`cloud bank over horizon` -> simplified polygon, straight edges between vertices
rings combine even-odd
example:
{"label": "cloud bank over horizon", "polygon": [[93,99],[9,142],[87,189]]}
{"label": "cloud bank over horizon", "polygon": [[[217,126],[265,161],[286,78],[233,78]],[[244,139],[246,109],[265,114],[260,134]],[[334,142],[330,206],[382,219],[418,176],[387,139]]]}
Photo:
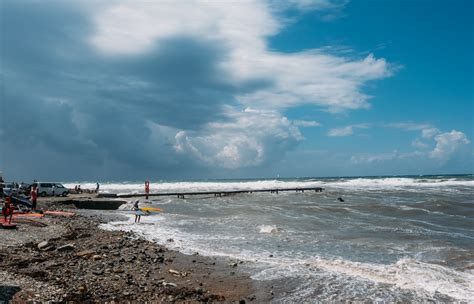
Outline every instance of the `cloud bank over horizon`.
{"label": "cloud bank over horizon", "polygon": [[[40,172],[61,178],[98,176],[102,178],[133,178],[165,171],[175,177],[202,176],[217,170],[234,171],[238,174],[252,174],[252,170],[279,161],[306,139],[300,128],[321,127],[321,123],[311,118],[289,119],[287,111],[310,106],[326,116],[348,115],[352,110],[370,110],[372,96],[363,91],[368,84],[394,75],[399,67],[369,53],[363,57],[335,55],[322,48],[307,49],[296,52],[282,52],[269,47],[269,40],[294,22],[285,17],[285,11],[290,10],[330,12],[344,8],[345,1],[293,1],[284,7],[263,1],[250,1],[228,4],[212,2],[162,2],[110,1],[65,3],[60,1],[32,2],[6,0],[0,6],[3,21],[0,71],[3,80],[2,115],[0,134],[3,167],[22,176],[34,176]],[[470,141],[465,134],[455,130],[446,134],[426,126],[418,143],[421,148],[424,139],[436,140],[436,147],[429,153],[430,157],[446,160]],[[337,129],[328,130],[328,135],[338,137],[352,135],[356,129],[368,129],[366,124],[356,124]],[[20,157],[22,162],[9,162]]]}

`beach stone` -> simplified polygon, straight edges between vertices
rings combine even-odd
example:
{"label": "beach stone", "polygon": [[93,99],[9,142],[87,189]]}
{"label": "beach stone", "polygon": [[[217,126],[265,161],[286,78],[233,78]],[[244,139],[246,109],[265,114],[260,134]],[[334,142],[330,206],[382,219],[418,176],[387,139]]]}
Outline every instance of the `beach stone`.
{"label": "beach stone", "polygon": [[44,242],[40,242],[37,246],[38,249],[43,250],[49,246],[49,242],[47,241],[42,241]]}
{"label": "beach stone", "polygon": [[70,231],[70,232],[62,236],[64,239],[68,240],[72,240],[78,237],[78,236],[77,232],[74,231]]}
{"label": "beach stone", "polygon": [[78,287],[78,289],[79,293],[80,293],[82,294],[87,292],[87,287],[84,285],[82,285]]}
{"label": "beach stone", "polygon": [[92,258],[94,261],[97,261],[102,259],[102,256],[98,255],[93,255]]}
{"label": "beach stone", "polygon": [[51,243],[48,247],[41,249],[44,251],[51,251],[55,249],[55,246],[52,244]]}
{"label": "beach stone", "polygon": [[169,282],[162,282],[162,285],[166,287],[168,286],[173,287],[177,287],[177,284]]}
{"label": "beach stone", "polygon": [[76,253],[76,256],[80,257],[84,257],[92,255],[96,252],[91,250],[90,250],[87,250],[83,251]]}
{"label": "beach stone", "polygon": [[74,244],[70,243],[71,244],[68,244],[61,246],[56,249],[59,251],[64,251],[73,250],[75,248]]}
{"label": "beach stone", "polygon": [[95,269],[97,270],[94,270],[91,272],[95,275],[103,275],[104,271],[101,269]]}
{"label": "beach stone", "polygon": [[179,275],[177,276],[181,275],[181,272],[178,271],[173,269],[169,269],[168,272],[174,275]]}

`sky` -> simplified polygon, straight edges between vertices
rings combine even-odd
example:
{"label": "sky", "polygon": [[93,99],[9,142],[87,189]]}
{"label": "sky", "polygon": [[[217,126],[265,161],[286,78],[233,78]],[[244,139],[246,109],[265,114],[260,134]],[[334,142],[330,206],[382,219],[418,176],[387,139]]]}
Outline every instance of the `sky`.
{"label": "sky", "polygon": [[112,181],[160,180],[443,174],[474,173],[474,120],[473,1],[446,1],[406,0],[368,1],[323,0],[255,1],[77,1],[1,0],[0,5],[0,99],[0,169],[7,180]]}

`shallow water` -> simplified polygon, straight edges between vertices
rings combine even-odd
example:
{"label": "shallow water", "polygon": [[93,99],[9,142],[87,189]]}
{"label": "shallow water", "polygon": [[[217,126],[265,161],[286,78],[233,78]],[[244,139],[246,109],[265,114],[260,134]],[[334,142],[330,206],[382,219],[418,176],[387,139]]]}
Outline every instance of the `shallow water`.
{"label": "shallow water", "polygon": [[[308,192],[302,193],[291,192],[278,194],[262,193],[247,194],[224,197],[191,197],[183,199],[161,197],[152,201],[152,205],[164,208],[164,213],[141,218],[144,224],[132,225],[132,219],[104,224],[105,229],[131,230],[146,238],[186,253],[198,252],[203,255],[228,257],[243,260],[255,280],[285,280],[287,290],[276,295],[274,302],[315,302],[325,300],[368,300],[385,302],[434,300],[440,301],[455,300],[474,301],[474,178],[469,176],[453,176],[310,179],[282,180],[151,183],[152,191],[168,192],[175,191],[197,191],[320,186],[326,188],[323,193]],[[140,182],[101,185],[103,191],[119,193],[139,192],[143,186]],[[173,237],[174,243],[166,242]],[[345,202],[337,201],[341,196]]]}

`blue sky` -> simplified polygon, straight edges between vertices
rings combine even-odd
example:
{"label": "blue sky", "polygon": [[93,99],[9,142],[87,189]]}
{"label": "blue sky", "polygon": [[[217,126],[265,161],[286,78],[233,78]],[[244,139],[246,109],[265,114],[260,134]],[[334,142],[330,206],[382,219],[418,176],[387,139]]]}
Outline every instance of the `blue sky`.
{"label": "blue sky", "polygon": [[474,172],[473,133],[473,79],[473,1],[350,1],[334,0],[251,1],[234,3],[143,1],[5,1],[1,2],[1,40],[0,69],[2,80],[0,127],[0,169],[8,179],[105,180],[229,178],[470,173]]}

